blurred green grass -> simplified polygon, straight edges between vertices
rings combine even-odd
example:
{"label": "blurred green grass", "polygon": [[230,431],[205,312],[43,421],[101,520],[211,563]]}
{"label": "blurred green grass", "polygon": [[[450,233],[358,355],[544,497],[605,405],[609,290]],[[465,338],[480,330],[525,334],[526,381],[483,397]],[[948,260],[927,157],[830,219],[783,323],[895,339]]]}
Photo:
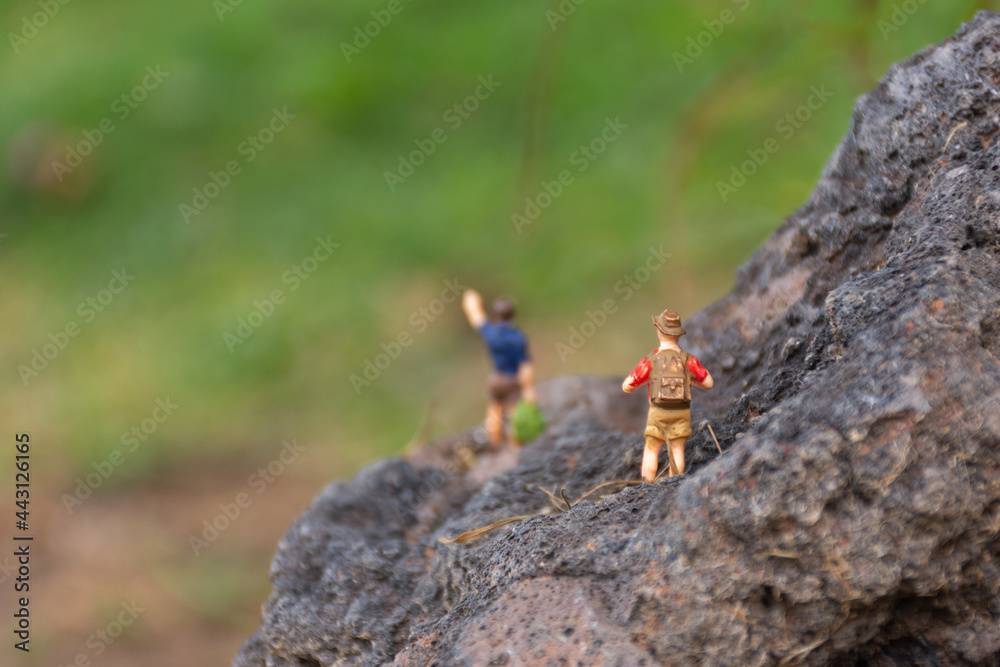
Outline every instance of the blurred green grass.
{"label": "blurred green grass", "polygon": [[[72,477],[120,446],[121,434],[151,415],[157,398],[169,396],[181,406],[127,461],[116,481],[133,480],[205,455],[267,459],[286,437],[327,445],[352,465],[401,450],[433,401],[439,430],[463,428],[479,418],[485,358],[454,303],[420,334],[408,318],[438,295],[447,279],[518,298],[542,377],[568,372],[625,372],[650,342],[647,314],[668,304],[689,312],[726,292],[735,267],[807,196],[831,151],[847,130],[855,98],[873,85],[891,63],[949,35],[988,2],[926,3],[885,38],[880,26],[902,2],[795,2],[718,0],[615,5],[587,2],[552,31],[545,15],[560,3],[410,3],[348,64],[340,47],[386,3],[244,1],[220,20],[209,0],[135,4],[95,0],[66,4],[16,55],[10,47],[0,55],[1,129],[10,170],[25,168],[9,149],[33,127],[56,152],[110,116],[112,101],[141,82],[148,65],[171,73],[61,185],[0,181],[0,273],[8,287],[2,302],[3,422],[62,454],[51,466]],[[659,273],[579,352],[561,364],[553,347],[594,308],[661,243],[678,261]],[[112,270],[125,267],[137,278],[26,387],[16,369],[77,314],[77,304],[106,286]],[[775,123],[804,102],[812,86],[828,86],[834,96],[735,194],[723,203],[716,184],[775,132]],[[510,219],[569,163],[572,153],[599,134],[607,118],[620,118],[629,128],[521,235]],[[284,289],[288,300],[231,354],[221,338],[275,288]],[[188,225],[178,210],[230,160],[240,160],[243,171]],[[349,379],[405,329],[415,341],[359,396]],[[383,174],[440,126],[449,137],[392,193]],[[296,117],[253,162],[245,163],[237,147],[284,106]],[[313,251],[318,236],[330,238],[342,247],[293,293],[280,277]],[[672,57],[728,7],[737,18],[680,73]],[[452,131],[441,116],[491,74],[501,85],[460,127]],[[0,10],[1,23],[13,32],[38,5],[18,0]]]}

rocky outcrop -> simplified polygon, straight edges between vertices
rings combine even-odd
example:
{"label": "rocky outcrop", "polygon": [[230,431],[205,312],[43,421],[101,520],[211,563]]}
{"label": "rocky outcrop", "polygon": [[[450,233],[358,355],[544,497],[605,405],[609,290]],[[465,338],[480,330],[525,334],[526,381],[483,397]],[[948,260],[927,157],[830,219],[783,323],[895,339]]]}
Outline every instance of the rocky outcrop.
{"label": "rocky outcrop", "polygon": [[[743,266],[733,294],[685,321],[687,347],[714,372],[717,387],[694,403],[695,433],[688,445],[689,474],[580,502],[560,512],[535,488],[564,489],[571,500],[602,481],[638,477],[643,405],[620,393],[619,380],[565,378],[548,387],[552,429],[525,448],[513,469],[488,477],[463,465],[480,446],[471,433],[436,443],[406,459],[385,460],[325,489],[280,542],[271,571],[274,588],[260,627],[233,662],[237,667],[350,664],[817,665],[996,665],[1000,659],[1000,150],[1000,15],[983,11],[954,37],[893,67],[877,88],[858,101],[849,132],[826,168],[812,196]],[[537,515],[469,544],[442,544],[437,540],[514,515]],[[724,452],[720,456],[702,421],[711,420]]]}

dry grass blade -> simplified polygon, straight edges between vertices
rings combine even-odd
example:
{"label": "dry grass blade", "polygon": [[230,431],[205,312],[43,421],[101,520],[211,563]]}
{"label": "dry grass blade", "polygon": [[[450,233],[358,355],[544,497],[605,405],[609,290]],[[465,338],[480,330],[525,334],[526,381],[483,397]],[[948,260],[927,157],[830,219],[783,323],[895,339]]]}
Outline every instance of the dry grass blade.
{"label": "dry grass blade", "polygon": [[[676,464],[673,454],[673,452],[669,443],[664,443],[667,447],[668,460],[668,464],[667,469],[674,471],[678,470]],[[662,470],[659,476],[658,474],[654,479],[654,482],[658,480],[660,475],[662,475]]]}
{"label": "dry grass blade", "polygon": [[[568,511],[575,504],[580,502],[599,490],[606,487],[616,485],[628,486],[641,484],[641,480],[618,480],[599,484],[585,493],[572,504],[565,495],[565,488],[560,489],[560,497],[540,486],[536,487],[547,495],[552,504],[560,511]],[[440,537],[439,542],[445,544],[462,544],[474,542],[493,530],[508,524],[525,520],[539,515],[524,515],[507,518],[486,526],[467,531],[454,538]]]}
{"label": "dry grass blade", "polygon": [[[549,498],[551,503],[560,511],[567,511],[570,507],[569,503],[565,499],[565,497],[561,498],[558,497],[543,487],[539,486],[537,488],[545,493]],[[564,508],[560,503],[565,503],[566,507]]]}
{"label": "dry grass blade", "polygon": [[573,504],[577,504],[602,488],[614,485],[621,485],[628,486],[642,484],[642,480],[617,480],[615,481],[605,482],[594,487],[578,498]]}
{"label": "dry grass blade", "polygon": [[433,424],[433,416],[437,405],[432,401],[428,405],[422,416],[421,421],[416,431],[410,441],[404,446],[404,453],[411,453],[426,444]]}
{"label": "dry grass blade", "polygon": [[[660,471],[656,476],[653,481],[654,483],[658,481],[668,472],[670,468],[669,464],[661,470]],[[669,450],[668,453],[669,455]]]}
{"label": "dry grass blade", "polygon": [[712,427],[710,423],[706,422],[706,424],[715,443],[720,454],[724,453],[723,452]]}
{"label": "dry grass blade", "polygon": [[445,537],[439,538],[439,542],[446,544],[454,543],[459,544],[463,544],[473,542],[479,539],[491,531],[495,529],[511,523],[518,522],[533,517],[530,515],[525,515],[507,518],[486,526],[467,531],[454,538],[447,538]]}
{"label": "dry grass blade", "polygon": [[949,145],[952,140],[957,132],[962,129],[966,127],[969,123],[963,121],[954,127],[951,131],[942,150],[942,153],[946,152]]}
{"label": "dry grass blade", "polygon": [[802,647],[790,654],[784,657],[777,663],[779,667],[783,667],[794,664],[798,664],[814,650],[829,639],[825,637],[817,640],[807,645]]}

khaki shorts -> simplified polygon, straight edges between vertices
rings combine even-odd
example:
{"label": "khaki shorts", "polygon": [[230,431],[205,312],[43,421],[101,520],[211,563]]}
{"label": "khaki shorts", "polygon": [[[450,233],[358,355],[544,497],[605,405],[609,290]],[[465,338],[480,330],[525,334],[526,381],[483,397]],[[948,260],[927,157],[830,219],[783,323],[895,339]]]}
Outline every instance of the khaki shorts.
{"label": "khaki shorts", "polygon": [[516,375],[510,375],[493,371],[489,379],[488,392],[491,399],[506,405],[511,405],[516,403],[520,397],[521,390],[519,381]]}
{"label": "khaki shorts", "polygon": [[688,438],[692,435],[690,407],[667,408],[650,404],[646,428],[643,434],[647,437],[652,437],[667,441],[683,438]]}

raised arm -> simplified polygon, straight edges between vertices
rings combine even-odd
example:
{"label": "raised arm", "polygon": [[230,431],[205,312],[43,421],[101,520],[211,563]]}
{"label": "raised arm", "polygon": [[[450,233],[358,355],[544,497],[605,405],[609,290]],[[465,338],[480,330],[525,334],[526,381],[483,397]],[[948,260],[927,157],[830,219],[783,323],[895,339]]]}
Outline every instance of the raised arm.
{"label": "raised arm", "polygon": [[463,293],[462,302],[462,306],[466,316],[471,326],[477,330],[487,322],[488,318],[482,302],[482,297],[475,289],[468,289]]}

